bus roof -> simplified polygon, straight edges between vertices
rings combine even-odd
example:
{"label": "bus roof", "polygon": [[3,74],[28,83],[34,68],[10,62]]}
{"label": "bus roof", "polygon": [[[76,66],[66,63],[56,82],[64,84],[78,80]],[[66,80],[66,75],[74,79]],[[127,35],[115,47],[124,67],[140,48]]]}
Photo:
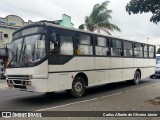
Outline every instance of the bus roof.
{"label": "bus roof", "polygon": [[[22,27],[21,27],[14,32],[13,34],[17,33],[17,32],[26,28],[33,27],[31,26],[44,25],[54,27],[65,29],[73,31],[75,31],[79,32],[92,34],[106,37],[118,39],[129,41],[135,42],[142,43],[142,42],[131,40],[122,38],[109,35],[97,33],[89,31],[82,30],[74,28],[65,27],[58,25],[54,24],[50,21],[43,20],[43,21],[36,22],[28,25],[26,25]],[[144,43],[147,44],[149,43]]]}

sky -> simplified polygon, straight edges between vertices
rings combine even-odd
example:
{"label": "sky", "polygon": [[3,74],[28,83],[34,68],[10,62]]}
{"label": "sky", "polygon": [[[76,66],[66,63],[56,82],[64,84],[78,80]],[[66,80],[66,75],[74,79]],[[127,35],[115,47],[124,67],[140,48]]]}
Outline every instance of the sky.
{"label": "sky", "polygon": [[[19,16],[26,21],[31,20],[31,21],[48,20],[59,20],[62,18],[62,14],[66,14],[70,16],[71,16],[72,22],[73,24],[74,22],[74,27],[77,28],[80,24],[84,23],[85,16],[87,16],[91,13],[92,9],[95,4],[102,2],[106,0],[0,0],[0,17],[5,17],[8,15],[17,15]],[[121,32],[111,32],[112,35],[118,37],[141,42],[147,42],[145,43],[160,45],[160,22],[159,24],[155,24],[150,22],[151,13],[140,14],[134,15],[130,15],[127,13],[125,8],[127,4],[130,0],[110,0],[110,3],[107,8],[113,11],[111,14],[112,18],[110,22],[118,26],[121,30]]]}

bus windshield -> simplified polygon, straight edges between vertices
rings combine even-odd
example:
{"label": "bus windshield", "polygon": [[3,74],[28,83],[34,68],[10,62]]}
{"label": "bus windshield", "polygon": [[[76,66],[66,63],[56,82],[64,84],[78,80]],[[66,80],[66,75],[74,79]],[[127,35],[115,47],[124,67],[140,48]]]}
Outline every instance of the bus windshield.
{"label": "bus windshield", "polygon": [[36,34],[32,35],[27,35],[26,37],[22,37],[13,41],[12,40],[11,47],[9,57],[9,62],[8,67],[27,67],[32,66],[36,63],[42,59],[46,56],[45,47],[45,36],[42,34]]}

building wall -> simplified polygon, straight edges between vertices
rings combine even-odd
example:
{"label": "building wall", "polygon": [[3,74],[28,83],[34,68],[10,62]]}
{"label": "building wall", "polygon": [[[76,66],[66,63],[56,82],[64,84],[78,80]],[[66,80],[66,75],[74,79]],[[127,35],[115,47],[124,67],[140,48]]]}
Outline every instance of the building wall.
{"label": "building wall", "polygon": [[73,28],[74,27],[72,23],[71,22],[71,17],[65,14],[63,14],[62,19],[60,23],[61,27],[62,26]]}
{"label": "building wall", "polygon": [[7,45],[9,49],[10,45],[10,44],[12,40],[12,34],[15,30],[24,25],[26,25],[32,23],[32,21],[28,20],[30,21],[26,22],[20,17],[15,15],[9,15],[4,18],[0,17],[0,48]]}
{"label": "building wall", "polygon": [[[2,33],[0,33],[2,37],[1,36],[2,40],[0,40],[0,44],[3,45],[5,45],[11,43],[12,39],[12,33],[18,28],[10,28],[6,26],[0,26],[0,32]],[[6,37],[6,35],[7,35],[7,36]]]}
{"label": "building wall", "polygon": [[[15,30],[24,25],[26,25],[32,23],[32,21],[24,22],[24,20],[18,16],[14,15],[9,15],[4,18],[0,17],[0,51],[1,49],[0,54],[0,61],[3,62],[4,66],[4,70],[6,68],[8,60],[8,55],[7,51],[5,56],[4,54],[4,50],[6,50],[7,49],[9,51],[7,48],[10,48],[11,44],[10,44],[12,41],[12,35]],[[2,69],[0,72],[2,73]]]}

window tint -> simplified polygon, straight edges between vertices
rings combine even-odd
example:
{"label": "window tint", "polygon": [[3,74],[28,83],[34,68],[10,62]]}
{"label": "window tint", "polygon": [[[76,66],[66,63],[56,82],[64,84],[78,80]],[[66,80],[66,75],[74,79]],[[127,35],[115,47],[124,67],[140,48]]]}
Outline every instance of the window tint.
{"label": "window tint", "polygon": [[120,40],[112,39],[111,42],[111,55],[114,56],[122,56],[122,41]]}
{"label": "window tint", "polygon": [[155,47],[153,46],[149,46],[149,56],[150,58],[154,58],[155,56]]}
{"label": "window tint", "polygon": [[55,38],[57,42],[54,43],[50,42],[50,50],[51,54],[55,54],[68,55],[73,55],[73,40],[71,36],[60,35],[58,38]]}
{"label": "window tint", "polygon": [[129,57],[133,55],[132,46],[132,42],[125,41],[123,42],[124,48],[124,56],[125,56]]}
{"label": "window tint", "polygon": [[91,39],[91,37],[89,35],[81,34],[78,36],[79,41],[78,50],[79,50],[78,55],[93,55],[93,48],[91,42],[92,44]]}
{"label": "window tint", "polygon": [[119,40],[113,39],[112,42],[112,47],[115,48],[122,48],[122,44],[121,40]]}
{"label": "window tint", "polygon": [[89,35],[79,35],[79,43],[82,44],[90,45],[91,44],[90,37]]}
{"label": "window tint", "polygon": [[103,37],[97,37],[97,41],[96,39],[97,43],[96,41],[97,45],[95,47],[96,51],[96,55],[100,55],[104,56],[109,55],[109,49],[108,45],[109,47],[108,43],[109,45],[109,40]]}
{"label": "window tint", "polygon": [[60,45],[61,43],[60,47],[61,49],[60,50],[60,54],[67,55],[73,55],[73,41],[71,36],[60,36]]}
{"label": "window tint", "polygon": [[144,45],[144,57],[147,58],[148,58],[148,45]]}
{"label": "window tint", "polygon": [[97,46],[106,46],[106,38],[102,37],[97,37]]}
{"label": "window tint", "polygon": [[137,57],[143,57],[143,45],[139,43],[135,43],[134,46],[134,56]]}
{"label": "window tint", "polygon": [[7,38],[8,38],[8,34],[4,34],[4,37]]}

